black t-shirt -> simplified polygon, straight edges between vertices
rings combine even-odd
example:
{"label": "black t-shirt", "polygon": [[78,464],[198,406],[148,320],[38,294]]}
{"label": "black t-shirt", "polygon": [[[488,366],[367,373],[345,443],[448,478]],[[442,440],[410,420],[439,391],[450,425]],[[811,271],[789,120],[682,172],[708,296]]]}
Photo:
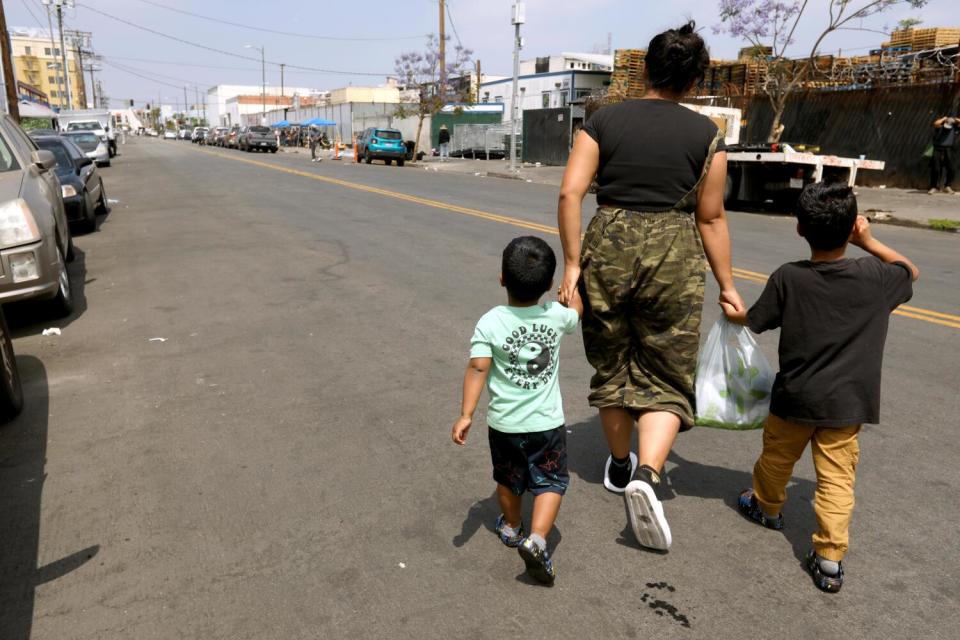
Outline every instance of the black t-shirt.
{"label": "black t-shirt", "polygon": [[[597,204],[642,211],[669,209],[678,203],[698,182],[711,145],[719,129],[710,119],[672,101],[651,99],[627,101],[601,108],[586,122],[583,129],[600,146]],[[721,137],[716,149],[721,152],[726,148]]]}
{"label": "black t-shirt", "polygon": [[440,129],[438,135],[438,140],[440,144],[448,143],[450,140],[450,134],[448,129]]}
{"label": "black t-shirt", "polygon": [[749,328],[756,333],[780,327],[779,355],[780,369],[774,382],[770,411],[782,419],[813,427],[839,427],[878,422],[882,359],[890,312],[912,297],[912,273],[904,263],[885,263],[871,256],[827,262],[802,261],[785,264],[772,274],[761,296],[748,313]]}
{"label": "black t-shirt", "polygon": [[960,119],[952,118],[948,118],[943,125],[934,129],[933,140],[933,146],[943,148],[952,148],[956,142],[958,135],[958,127],[960,127]]}

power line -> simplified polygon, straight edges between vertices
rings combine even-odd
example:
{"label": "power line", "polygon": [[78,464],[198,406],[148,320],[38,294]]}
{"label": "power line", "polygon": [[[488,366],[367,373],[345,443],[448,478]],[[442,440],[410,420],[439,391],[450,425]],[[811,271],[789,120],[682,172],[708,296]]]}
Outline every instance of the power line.
{"label": "power line", "polygon": [[177,89],[182,89],[184,85],[177,85],[154,78],[119,66],[115,63],[113,63],[107,60],[101,61],[109,66],[118,70],[141,78],[158,84]]}
{"label": "power line", "polygon": [[278,30],[244,24],[199,14],[168,6],[149,0],[137,0],[142,3],[180,14],[221,24],[250,30],[281,35],[311,39],[331,41],[360,42],[391,41],[422,39],[424,35],[388,37],[352,37],[324,36]]}
{"label": "power line", "polygon": [[259,72],[261,69],[250,67],[238,67],[214,65],[208,65],[168,60],[148,59],[102,54],[114,60],[121,60],[157,64],[181,66],[221,70],[233,70],[242,71]]}
{"label": "power line", "polygon": [[[261,62],[260,58],[255,58],[194,42],[134,23],[94,8],[86,4],[81,5],[87,10],[107,18],[150,33],[178,42],[224,55],[255,62]],[[387,73],[361,72],[325,69],[285,63],[285,67],[289,69],[297,69],[319,73],[340,75],[371,76],[381,77],[391,75]],[[265,63],[278,66],[282,63],[269,60]]]}
{"label": "power line", "polygon": [[446,15],[456,38],[459,47],[463,48],[462,42],[460,38],[453,20],[452,13],[450,9],[449,1],[446,5]]}
{"label": "power line", "polygon": [[182,77],[172,76],[138,68],[116,62],[109,57],[100,55],[100,62],[106,62],[115,68],[131,72],[137,72],[145,74],[149,74],[158,78],[163,78],[192,85],[208,84],[206,83],[199,83],[194,80],[189,80]]}
{"label": "power line", "polygon": [[27,0],[21,0],[22,3],[27,11],[41,29],[47,29],[44,26],[33,12]]}

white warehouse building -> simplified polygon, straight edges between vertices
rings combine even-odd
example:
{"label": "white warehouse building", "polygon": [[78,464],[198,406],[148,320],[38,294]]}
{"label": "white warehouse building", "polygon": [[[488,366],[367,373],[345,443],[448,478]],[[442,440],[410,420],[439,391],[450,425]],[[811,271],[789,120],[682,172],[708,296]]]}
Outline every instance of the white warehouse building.
{"label": "white warehouse building", "polygon": [[314,89],[299,87],[286,87],[282,89],[278,86],[267,85],[263,92],[261,85],[217,85],[207,90],[206,104],[207,114],[207,121],[214,126],[225,126],[237,123],[229,121],[227,115],[229,111],[227,101],[238,96],[254,95],[258,96],[264,93],[268,96],[311,96],[320,92]]}
{"label": "white warehouse building", "polygon": [[[518,83],[520,111],[535,109],[562,107],[572,102],[580,100],[602,89],[609,84],[613,66],[613,56],[609,54],[563,53],[520,62]],[[504,103],[504,121],[510,121],[513,107],[512,78],[504,78],[481,83],[480,102]]]}

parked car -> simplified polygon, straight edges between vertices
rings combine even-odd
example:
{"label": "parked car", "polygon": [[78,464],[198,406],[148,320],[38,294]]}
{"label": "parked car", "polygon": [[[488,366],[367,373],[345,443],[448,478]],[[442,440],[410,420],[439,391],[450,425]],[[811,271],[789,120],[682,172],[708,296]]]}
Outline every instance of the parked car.
{"label": "parked car", "polygon": [[151,137],[157,137],[158,134],[155,128],[149,127],[150,128],[145,128],[144,133],[144,135]]}
{"label": "parked car", "polygon": [[214,144],[221,147],[225,146],[226,137],[230,130],[230,127],[218,127],[214,130],[215,134]]}
{"label": "parked car", "polygon": [[369,164],[375,159],[381,159],[389,166],[395,159],[398,166],[404,166],[407,151],[402,134],[399,130],[392,129],[368,128],[357,138],[357,158]]}
{"label": "parked car", "polygon": [[[65,132],[63,136],[71,141],[82,150],[87,157],[92,159],[98,166],[105,167],[109,167],[111,162],[107,145],[100,140],[99,137],[91,132]],[[32,133],[34,138],[38,134]]]}
{"label": "parked car", "polygon": [[107,127],[99,120],[91,119],[89,120],[75,120],[68,122],[66,126],[63,130],[65,132],[90,132],[95,133],[108,148],[109,154],[111,157],[116,154],[115,148],[111,148],[111,142]]}
{"label": "parked car", "polygon": [[89,233],[96,231],[96,214],[107,212],[107,201],[101,176],[97,169],[95,162],[86,156],[81,149],[68,139],[60,136],[41,136],[33,138],[40,149],[52,152],[56,159],[55,172],[60,183],[63,202],[68,222],[76,222],[82,230]]}
{"label": "parked car", "polygon": [[162,135],[163,139],[169,139],[173,140],[177,139],[178,134],[176,131],[169,129],[165,129]]}
{"label": "parked car", "polygon": [[191,129],[184,127],[179,129],[177,136],[177,140],[189,140],[191,136]]}
{"label": "parked car", "polygon": [[278,149],[277,139],[273,130],[265,126],[251,126],[245,128],[244,133],[240,137],[238,146],[242,150],[249,152],[256,150],[260,151],[276,153]]}
{"label": "parked car", "polygon": [[237,125],[233,125],[225,136],[224,142],[224,146],[228,148],[237,148],[239,135],[243,132],[244,128]]}
{"label": "parked car", "polygon": [[191,134],[191,142],[196,143],[202,143],[205,135],[208,130],[208,127],[198,127],[200,126],[194,128]]}
{"label": "parked car", "polygon": [[39,148],[7,114],[0,116],[0,272],[0,304],[28,299],[49,299],[52,312],[65,317],[72,310],[73,298],[66,262],[73,257],[73,244],[65,213],[60,182],[53,170],[57,163],[54,153]]}
{"label": "parked car", "polygon": [[207,131],[201,144],[208,146],[212,146],[216,144],[217,128],[210,127]]}
{"label": "parked car", "polygon": [[4,423],[14,419],[23,409],[23,395],[21,381],[12,342],[12,338],[2,310],[0,308],[0,361],[2,361],[2,370],[0,370],[0,423]]}

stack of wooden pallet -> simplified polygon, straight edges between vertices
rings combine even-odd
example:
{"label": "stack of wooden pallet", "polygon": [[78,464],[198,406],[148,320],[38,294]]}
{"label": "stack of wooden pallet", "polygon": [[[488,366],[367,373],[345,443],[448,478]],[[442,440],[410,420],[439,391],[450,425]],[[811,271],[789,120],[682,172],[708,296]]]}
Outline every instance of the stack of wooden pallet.
{"label": "stack of wooden pallet", "polygon": [[609,92],[611,98],[623,100],[638,98],[642,96],[645,90],[645,61],[646,51],[637,49],[620,49],[615,51],[614,65]]}
{"label": "stack of wooden pallet", "polygon": [[914,51],[919,51],[960,44],[960,27],[937,27],[933,28],[896,30],[892,32],[890,40],[882,43],[882,48],[901,47],[909,47]]}

